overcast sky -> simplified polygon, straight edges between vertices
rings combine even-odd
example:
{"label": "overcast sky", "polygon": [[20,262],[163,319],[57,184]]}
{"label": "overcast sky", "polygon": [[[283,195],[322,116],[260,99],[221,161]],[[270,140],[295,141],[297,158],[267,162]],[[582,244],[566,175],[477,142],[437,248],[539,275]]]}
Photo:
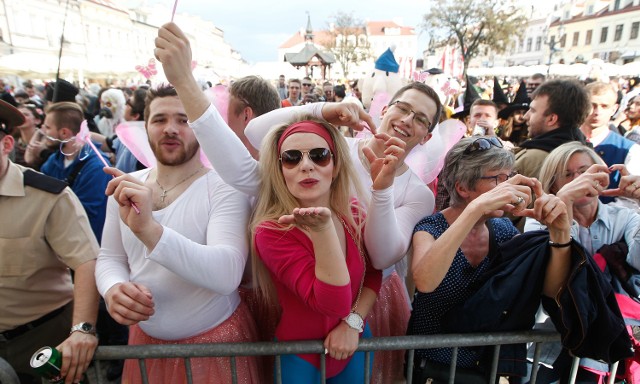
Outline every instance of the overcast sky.
{"label": "overcast sky", "polygon": [[[218,27],[223,30],[225,39],[235,50],[239,51],[244,59],[251,63],[259,61],[277,61],[277,48],[298,30],[305,27],[307,19],[306,12],[310,13],[313,30],[326,29],[331,16],[337,12],[352,13],[357,18],[364,20],[390,20],[396,18],[402,19],[404,26],[416,27],[421,23],[422,17],[427,11],[429,1],[423,0],[321,0],[303,1],[281,0],[275,1],[259,0],[179,0],[176,11],[199,16],[214,23]],[[170,10],[173,6],[173,0],[161,0]],[[420,41],[428,41],[423,32]],[[416,33],[421,33],[420,28],[416,28]]]}

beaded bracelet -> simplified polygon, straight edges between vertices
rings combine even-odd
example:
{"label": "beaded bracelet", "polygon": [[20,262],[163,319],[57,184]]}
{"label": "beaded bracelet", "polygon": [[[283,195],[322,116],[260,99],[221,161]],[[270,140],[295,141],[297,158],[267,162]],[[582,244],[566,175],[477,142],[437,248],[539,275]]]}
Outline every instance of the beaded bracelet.
{"label": "beaded bracelet", "polygon": [[557,243],[550,240],[549,241],[549,246],[556,248],[562,248],[571,246],[573,239],[571,236],[570,239],[568,242],[564,243]]}

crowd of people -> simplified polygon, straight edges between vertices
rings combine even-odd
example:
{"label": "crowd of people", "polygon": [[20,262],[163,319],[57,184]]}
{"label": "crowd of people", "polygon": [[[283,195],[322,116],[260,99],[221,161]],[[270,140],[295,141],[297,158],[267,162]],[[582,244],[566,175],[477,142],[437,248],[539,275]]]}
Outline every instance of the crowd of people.
{"label": "crowd of people", "polygon": [[[629,359],[618,371],[630,372],[632,346],[640,337],[640,87],[633,78],[625,89],[616,82],[547,79],[540,73],[518,83],[467,78],[464,95],[442,98],[440,90],[415,80],[393,91],[376,121],[366,110],[359,80],[344,85],[281,77],[274,84],[256,75],[236,80],[228,87],[228,108],[220,112],[192,74],[190,41],[177,25],[169,23],[159,29],[154,52],[170,84],[84,91],[60,78],[38,93],[34,84],[0,94],[0,259],[1,283],[0,356],[14,368],[23,384],[41,381],[28,365],[32,354],[46,344],[62,352],[61,375],[67,384],[81,381],[98,344],[149,345],[268,341],[323,340],[328,383],[364,383],[365,354],[357,351],[360,338],[470,332],[518,331],[547,326],[563,335],[540,369],[537,383],[567,382],[573,356],[583,357],[578,383],[597,383],[611,362]],[[493,351],[481,347],[417,349],[413,369],[413,384],[448,382],[452,357],[457,358],[456,383],[488,383]],[[150,383],[183,383],[189,368],[194,383],[230,383],[232,376],[230,358],[193,358],[188,368],[183,359],[148,359],[145,374]],[[466,134],[447,151],[438,178],[427,185],[408,157],[434,137],[441,122],[454,118],[466,124]],[[283,383],[320,383],[322,364],[318,354],[283,355],[279,361]],[[405,383],[405,351],[376,351],[369,372],[374,383]],[[532,368],[525,345],[501,348],[497,374],[510,383],[526,383]],[[244,356],[234,359],[238,383],[265,383],[274,380],[273,360]],[[125,383],[142,383],[141,369],[136,360],[110,362],[107,378]],[[152,158],[142,156],[144,143],[127,140],[127,130],[143,132]]]}

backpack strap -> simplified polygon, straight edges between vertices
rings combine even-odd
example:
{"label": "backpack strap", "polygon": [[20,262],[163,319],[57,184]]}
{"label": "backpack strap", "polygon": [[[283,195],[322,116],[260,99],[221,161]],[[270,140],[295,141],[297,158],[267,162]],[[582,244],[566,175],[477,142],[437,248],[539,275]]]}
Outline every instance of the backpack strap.
{"label": "backpack strap", "polygon": [[66,179],[66,181],[69,186],[69,187],[73,188],[76,179],[83,167],[86,165],[87,161],[78,161],[80,162],[76,163],[73,169]]}

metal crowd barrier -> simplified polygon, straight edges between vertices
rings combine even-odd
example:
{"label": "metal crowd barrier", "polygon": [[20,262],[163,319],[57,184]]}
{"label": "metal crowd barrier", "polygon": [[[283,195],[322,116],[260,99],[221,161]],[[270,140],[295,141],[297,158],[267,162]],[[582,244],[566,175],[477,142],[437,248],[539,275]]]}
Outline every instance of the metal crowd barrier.
{"label": "metal crowd barrier", "polygon": [[[277,384],[281,384],[280,355],[318,353],[321,359],[321,375],[322,383],[326,383],[324,346],[321,341],[276,342],[197,344],[121,346],[101,346],[96,350],[94,368],[99,374],[102,360],[138,359],[141,371],[143,383],[148,383],[145,360],[155,358],[184,358],[186,370],[186,383],[193,384],[189,359],[203,357],[230,357],[233,384],[237,384],[235,356],[275,356],[275,375]],[[559,341],[559,334],[549,331],[525,331],[517,332],[470,334],[453,334],[421,336],[378,337],[360,340],[358,350],[365,352],[365,383],[370,382],[370,372],[369,368],[372,363],[372,351],[407,350],[407,383],[411,383],[415,349],[450,347],[454,348],[449,383],[454,384],[456,365],[456,358],[459,347],[482,346],[495,346],[489,384],[496,382],[498,358],[501,345],[527,343],[535,343],[535,350],[530,383],[535,384],[538,371],[541,343]],[[575,358],[571,373],[571,384],[575,383],[579,360]],[[613,384],[617,367],[617,363],[612,366],[612,374],[608,384]],[[98,384],[107,383],[100,375],[96,374]]]}

